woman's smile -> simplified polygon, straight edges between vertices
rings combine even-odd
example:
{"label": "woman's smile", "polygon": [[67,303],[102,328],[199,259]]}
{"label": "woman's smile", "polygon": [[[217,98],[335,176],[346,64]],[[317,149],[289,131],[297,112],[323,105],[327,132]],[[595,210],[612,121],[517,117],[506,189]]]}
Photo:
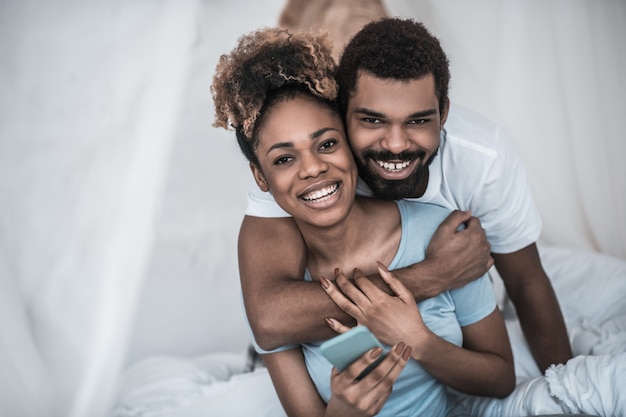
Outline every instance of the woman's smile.
{"label": "woman's smile", "polygon": [[331,108],[310,97],[297,95],[292,98],[277,103],[268,114],[260,134],[259,144],[256,152],[261,168],[255,175],[260,186],[266,191],[270,191],[280,206],[297,220],[301,220],[322,226],[330,226],[344,219],[352,204],[356,190],[357,170],[340,118]]}

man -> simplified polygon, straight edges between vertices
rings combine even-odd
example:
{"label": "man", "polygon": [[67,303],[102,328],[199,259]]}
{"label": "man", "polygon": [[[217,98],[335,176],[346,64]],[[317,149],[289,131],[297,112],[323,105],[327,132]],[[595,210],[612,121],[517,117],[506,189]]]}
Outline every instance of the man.
{"label": "man", "polygon": [[[543,371],[552,363],[564,363],[572,356],[562,315],[551,284],[542,267],[535,244],[541,229],[540,219],[532,200],[521,164],[500,128],[462,109],[450,106],[448,95],[449,70],[447,59],[438,41],[420,24],[410,20],[385,19],[366,25],[345,48],[338,70],[340,107],[361,178],[366,184],[364,193],[387,199],[408,198],[461,210],[452,213],[432,239],[424,262],[394,272],[418,300],[458,287],[483,274],[494,262],[519,315],[521,325],[538,366]],[[346,323],[353,323],[324,293],[319,284],[302,282],[306,248],[292,220],[286,217],[269,196],[251,188],[248,210],[240,231],[239,258],[242,287],[247,314],[258,344],[267,351],[283,345],[319,340],[333,335],[323,318],[335,317]],[[469,212],[479,218],[490,244],[493,260],[489,256],[480,223]],[[349,265],[337,265],[349,271]],[[466,229],[457,230],[465,222]]]}

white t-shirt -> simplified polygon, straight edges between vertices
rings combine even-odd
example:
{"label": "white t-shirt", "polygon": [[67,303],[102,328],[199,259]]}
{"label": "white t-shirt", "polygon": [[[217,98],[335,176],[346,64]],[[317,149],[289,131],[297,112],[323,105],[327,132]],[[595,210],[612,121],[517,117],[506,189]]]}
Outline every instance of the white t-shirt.
{"label": "white t-shirt", "polygon": [[[537,241],[541,231],[541,219],[532,198],[524,169],[515,150],[501,127],[460,106],[452,105],[441,139],[439,152],[429,168],[429,183],[423,196],[412,200],[439,205],[450,209],[471,210],[472,214],[480,219],[494,253],[511,253]],[[279,207],[269,192],[263,193],[253,180],[248,191],[247,215],[259,217],[289,217],[287,213]],[[360,180],[357,193],[361,195],[372,195],[366,185]]]}

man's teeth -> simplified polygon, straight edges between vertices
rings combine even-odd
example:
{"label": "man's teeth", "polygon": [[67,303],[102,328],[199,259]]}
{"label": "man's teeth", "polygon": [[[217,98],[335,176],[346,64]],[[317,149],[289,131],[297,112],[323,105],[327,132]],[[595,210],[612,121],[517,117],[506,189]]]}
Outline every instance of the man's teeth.
{"label": "man's teeth", "polygon": [[410,165],[411,161],[406,161],[398,163],[391,163],[383,161],[376,161],[381,167],[387,170],[394,171],[399,171],[405,168]]}
{"label": "man's teeth", "polygon": [[338,189],[338,183],[334,184],[317,191],[312,192],[302,196],[302,199],[306,201],[311,201],[320,200],[326,197],[333,195]]}

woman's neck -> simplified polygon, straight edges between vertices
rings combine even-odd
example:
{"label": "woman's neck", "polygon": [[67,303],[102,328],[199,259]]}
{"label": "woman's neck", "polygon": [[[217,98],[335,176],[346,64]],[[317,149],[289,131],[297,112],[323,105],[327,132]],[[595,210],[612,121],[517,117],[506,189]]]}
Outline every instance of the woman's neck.
{"label": "woman's neck", "polygon": [[307,267],[313,279],[318,279],[320,274],[332,279],[334,269],[338,267],[343,269],[346,274],[351,274],[353,269],[357,267],[367,274],[372,274],[376,272],[376,260],[388,264],[396,254],[401,235],[401,225],[399,211],[395,203],[388,201],[375,200],[367,198],[357,198],[346,217],[341,222],[329,227],[320,227],[298,222],[302,234],[308,249]]}

